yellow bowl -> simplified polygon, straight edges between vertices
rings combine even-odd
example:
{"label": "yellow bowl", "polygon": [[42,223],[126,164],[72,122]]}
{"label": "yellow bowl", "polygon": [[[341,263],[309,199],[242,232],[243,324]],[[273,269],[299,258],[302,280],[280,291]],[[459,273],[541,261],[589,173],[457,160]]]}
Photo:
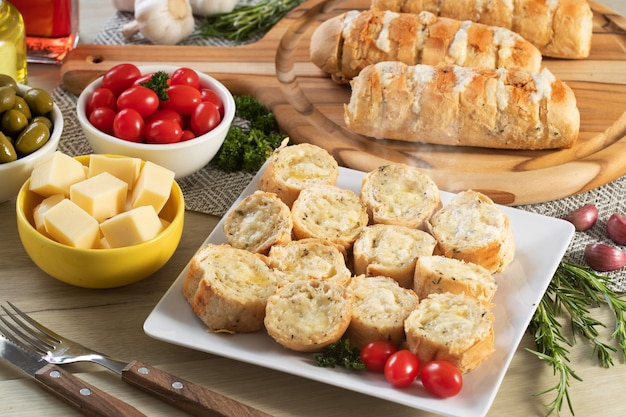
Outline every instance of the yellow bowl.
{"label": "yellow bowl", "polygon": [[[17,197],[16,208],[18,232],[23,246],[34,263],[45,272],[58,280],[75,286],[87,288],[113,288],[131,284],[146,278],[161,268],[171,257],[178,246],[182,235],[185,206],[182,191],[176,182],[173,183],[170,197],[159,215],[170,223],[164,230],[151,240],[133,246],[109,249],[84,249],[76,248],[56,242],[38,231],[34,226],[33,211],[43,198],[29,190],[30,178],[21,187]],[[76,157],[83,165],[88,165],[89,154]]]}

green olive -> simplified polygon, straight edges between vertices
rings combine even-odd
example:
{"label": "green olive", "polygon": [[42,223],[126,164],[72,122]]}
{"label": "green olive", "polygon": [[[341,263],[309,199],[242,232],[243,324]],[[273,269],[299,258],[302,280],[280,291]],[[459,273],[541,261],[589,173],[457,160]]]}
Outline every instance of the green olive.
{"label": "green olive", "polygon": [[25,100],[21,96],[17,95],[15,99],[15,103],[13,107],[12,108],[16,110],[21,111],[26,117],[29,121],[32,117],[32,115],[29,107]]}
{"label": "green olive", "polygon": [[6,74],[0,74],[0,86],[10,86],[17,93],[19,93],[19,88],[17,82],[10,76]]}
{"label": "green olive", "polygon": [[22,155],[27,155],[41,148],[48,140],[50,136],[50,132],[47,126],[40,122],[35,122],[29,124],[20,134],[16,140],[15,149]]}
{"label": "green olive", "polygon": [[39,122],[43,123],[47,126],[50,131],[52,131],[53,124],[50,118],[49,118],[45,116],[35,116],[31,121],[31,123],[35,122]]}
{"label": "green olive", "polygon": [[15,90],[9,86],[2,86],[0,89],[0,113],[10,109],[14,106],[15,102],[16,94]]}
{"label": "green olive", "polygon": [[12,144],[2,132],[0,132],[0,163],[4,163],[11,162],[17,160],[17,154]]}
{"label": "green olive", "polygon": [[19,134],[28,124],[28,120],[26,116],[20,111],[14,109],[10,109],[3,113],[0,119],[0,126],[3,132],[10,135]]}
{"label": "green olive", "polygon": [[22,96],[28,105],[30,109],[33,116],[44,115],[50,112],[53,108],[54,103],[52,97],[46,90],[39,88],[29,88]]}

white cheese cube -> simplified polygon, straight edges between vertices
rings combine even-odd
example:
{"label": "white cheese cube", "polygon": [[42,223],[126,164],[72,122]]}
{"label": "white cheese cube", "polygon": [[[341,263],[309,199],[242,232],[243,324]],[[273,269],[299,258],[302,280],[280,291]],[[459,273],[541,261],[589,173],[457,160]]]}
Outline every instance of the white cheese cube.
{"label": "white cheese cube", "polygon": [[54,194],[62,194],[66,197],[70,196],[69,190],[71,185],[86,178],[85,168],[79,161],[59,151],[57,151],[34,166],[30,179],[29,189],[34,192],[44,197],[48,197]]}
{"label": "white cheese cube", "polygon": [[96,244],[100,237],[99,224],[93,217],[69,199],[64,199],[48,210],[44,214],[44,222],[47,233],[54,239],[60,243],[79,248],[93,248]]}
{"label": "white cheese cube", "polygon": [[162,223],[153,207],[149,205],[135,208],[125,212],[106,220],[100,224],[100,229],[109,246],[113,248],[134,245],[151,239],[157,235],[162,229]]}
{"label": "white cheese cube", "polygon": [[159,213],[169,198],[175,173],[157,164],[147,161],[141,171],[138,179],[132,192],[131,203],[131,207],[134,208],[149,205],[153,206],[156,212]]}
{"label": "white cheese cube", "polygon": [[132,190],[140,172],[141,166],[141,158],[125,157],[115,158],[104,155],[91,155],[89,165],[88,177],[93,177],[103,172],[107,172],[120,179],[128,184],[128,190]]}
{"label": "white cheese cube", "polygon": [[99,222],[101,222],[124,211],[128,189],[128,184],[107,172],[102,173],[74,184],[70,188],[70,199],[93,217]]}
{"label": "white cheese cube", "polygon": [[36,206],[33,212],[33,216],[35,224],[36,229],[41,233],[45,233],[45,227],[43,215],[47,211],[65,198],[64,194],[55,194],[46,198],[40,203]]}

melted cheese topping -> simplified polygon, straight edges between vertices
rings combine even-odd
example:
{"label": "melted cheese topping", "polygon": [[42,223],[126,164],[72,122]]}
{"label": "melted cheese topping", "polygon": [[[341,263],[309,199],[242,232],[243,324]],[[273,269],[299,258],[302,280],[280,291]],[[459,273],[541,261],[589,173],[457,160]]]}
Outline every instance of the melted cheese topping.
{"label": "melted cheese topping", "polygon": [[549,99],[551,95],[551,84],[557,80],[552,73],[545,67],[540,73],[532,73],[533,79],[535,83],[535,91],[531,95],[531,100],[536,103],[545,100]]}
{"label": "melted cheese topping", "polygon": [[344,39],[349,38],[351,32],[355,21],[360,14],[360,12],[356,10],[352,10],[345,13],[343,17],[343,25],[342,36]]}
{"label": "melted cheese topping", "polygon": [[399,13],[389,11],[385,11],[383,14],[382,27],[380,32],[376,41],[376,45],[378,49],[387,53],[391,52],[391,43],[389,37],[389,29],[392,23],[392,21],[399,17]]}
{"label": "melted cheese topping", "polygon": [[453,91],[458,93],[462,93],[474,78],[476,76],[476,72],[471,68],[454,65],[453,69],[455,76],[456,81],[455,86]]}
{"label": "melted cheese topping", "polygon": [[455,63],[459,65],[463,65],[467,59],[468,39],[468,29],[472,22],[468,21],[463,21],[460,26],[455,35],[453,41],[450,46],[448,50],[448,55],[454,59]]}

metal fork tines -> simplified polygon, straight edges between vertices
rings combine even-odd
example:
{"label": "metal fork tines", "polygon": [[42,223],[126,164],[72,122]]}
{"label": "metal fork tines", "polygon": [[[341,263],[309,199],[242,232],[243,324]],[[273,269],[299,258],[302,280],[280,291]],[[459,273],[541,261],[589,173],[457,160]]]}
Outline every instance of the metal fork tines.
{"label": "metal fork tines", "polygon": [[6,314],[6,318],[0,315],[0,333],[26,350],[35,352],[41,356],[50,363],[57,364],[62,364],[78,362],[95,362],[119,374],[128,363],[116,360],[88,349],[59,335],[33,319],[7,300],[9,307],[1,306]]}

